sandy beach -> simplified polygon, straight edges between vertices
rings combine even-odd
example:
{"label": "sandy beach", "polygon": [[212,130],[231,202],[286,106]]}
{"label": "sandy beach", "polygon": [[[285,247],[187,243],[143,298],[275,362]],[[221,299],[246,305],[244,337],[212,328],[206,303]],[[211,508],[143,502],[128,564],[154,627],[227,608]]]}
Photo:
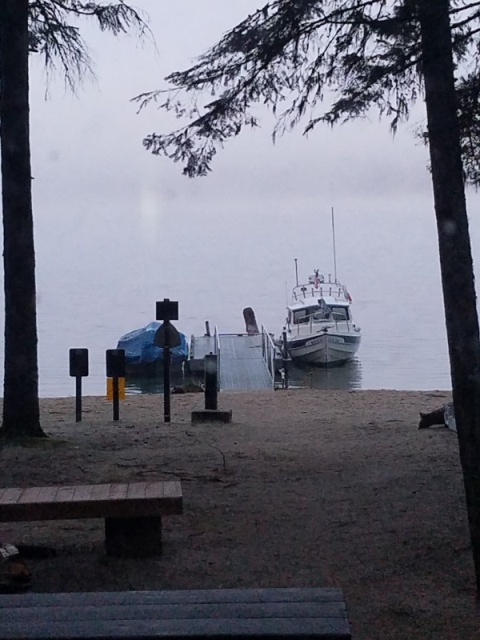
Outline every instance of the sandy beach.
{"label": "sandy beach", "polygon": [[474,579],[456,434],[441,426],[418,431],[419,411],[436,409],[451,398],[447,392],[356,391],[290,390],[286,391],[220,393],[219,408],[233,410],[232,424],[191,425],[191,410],[203,408],[203,394],[172,395],[172,423],[163,423],[163,396],[153,395],[128,396],[121,404],[119,422],[112,420],[112,404],[102,398],[84,398],[84,421],[75,423],[75,398],[41,400],[42,424],[50,438],[39,445],[2,447],[0,487],[60,485],[180,478],[184,497],[184,514],[164,518],[164,552],[160,558],[132,560],[105,557],[103,523],[98,520],[0,524],[0,543],[46,545],[57,550],[56,558],[27,560],[32,573],[31,590],[41,592],[239,587],[334,586],[343,588],[354,640],[406,639],[474,639],[480,637],[480,614],[475,608]]}

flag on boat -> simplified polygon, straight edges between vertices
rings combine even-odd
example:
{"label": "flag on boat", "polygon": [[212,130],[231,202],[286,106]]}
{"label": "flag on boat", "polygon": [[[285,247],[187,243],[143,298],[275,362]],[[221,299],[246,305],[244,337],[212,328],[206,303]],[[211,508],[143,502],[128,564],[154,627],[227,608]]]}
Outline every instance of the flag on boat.
{"label": "flag on boat", "polygon": [[319,287],[320,282],[319,273],[319,269],[315,270],[314,285],[317,290]]}

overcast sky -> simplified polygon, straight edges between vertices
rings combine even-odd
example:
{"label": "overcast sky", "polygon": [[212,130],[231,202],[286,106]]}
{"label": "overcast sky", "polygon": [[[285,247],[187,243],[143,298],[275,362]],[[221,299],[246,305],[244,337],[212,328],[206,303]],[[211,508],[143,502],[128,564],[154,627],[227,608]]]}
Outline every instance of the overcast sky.
{"label": "overcast sky", "polygon": [[[130,100],[139,93],[164,87],[164,77],[170,72],[188,67],[198,56],[249,13],[263,5],[259,0],[135,0],[135,6],[147,13],[157,46],[126,36],[116,38],[82,22],[83,34],[95,64],[96,80],[86,78],[74,96],[65,89],[61,76],[50,77],[48,96],[45,100],[46,78],[41,59],[32,55],[31,108],[35,219],[40,249],[48,231],[49,243],[57,235],[88,228],[94,239],[99,232],[99,211],[105,228],[118,226],[118,212],[130,210],[132,220],[144,229],[146,242],[155,238],[159,228],[186,231],[193,219],[208,224],[224,224],[230,211],[268,230],[272,222],[291,224],[292,216],[308,209],[326,212],[333,206],[348,219],[363,213],[363,226],[388,224],[392,208],[422,207],[434,232],[434,216],[427,150],[413,135],[415,127],[424,122],[424,109],[421,103],[414,110],[411,120],[393,138],[387,119],[379,122],[378,115],[331,129],[320,125],[308,138],[302,137],[300,128],[280,138],[274,146],[271,139],[272,119],[267,113],[262,118],[262,128],[246,132],[226,145],[213,162],[213,173],[206,178],[190,180],[181,175],[181,165],[148,153],[142,146],[142,138],[152,132],[168,132],[177,124],[172,116],[151,106],[137,115],[137,106]],[[474,208],[479,196],[471,194]],[[260,206],[265,217],[258,217]],[[52,219],[59,223],[52,228]]]}
{"label": "overcast sky", "polygon": [[[142,138],[152,132],[168,132],[177,125],[171,115],[150,106],[139,114],[132,98],[142,92],[164,87],[164,77],[170,72],[188,67],[198,56],[249,13],[263,4],[258,0],[135,0],[135,6],[147,15],[156,44],[126,36],[116,38],[82,22],[82,31],[94,62],[95,80],[86,77],[74,96],[65,88],[61,76],[52,75],[48,83],[49,95],[45,99],[46,77],[40,57],[31,57],[31,115],[34,200],[36,226],[41,247],[48,228],[48,237],[87,227],[94,236],[93,221],[99,223],[99,210],[105,225],[115,226],[119,210],[129,210],[134,221],[145,230],[146,240],[154,238],[160,226],[167,228],[173,221],[187,230],[193,217],[210,224],[232,210],[266,228],[273,222],[268,213],[280,222],[303,210],[329,211],[332,205],[348,217],[364,213],[364,225],[385,223],[385,212],[404,203],[422,207],[433,225],[432,187],[428,170],[428,153],[412,133],[419,124],[425,125],[423,103],[415,107],[411,120],[393,137],[386,119],[380,122],[375,112],[367,119],[333,128],[319,126],[306,139],[299,128],[271,144],[272,118],[267,114],[261,117],[262,127],[231,140],[213,161],[213,173],[206,178],[190,180],[181,175],[182,166],[162,157],[153,156],[142,148]],[[470,211],[478,205],[478,196],[472,192]],[[258,219],[259,204],[267,217]],[[52,232],[51,220],[59,221]]]}
{"label": "overcast sky", "polygon": [[[191,180],[181,175],[181,165],[150,154],[142,147],[142,139],[151,132],[169,132],[177,123],[171,116],[150,106],[139,114],[131,99],[140,93],[164,87],[164,76],[187,67],[225,32],[264,3],[259,0],[135,0],[135,6],[148,14],[157,45],[126,36],[116,38],[82,22],[82,33],[91,51],[96,79],[85,78],[75,96],[65,89],[61,76],[51,75],[46,99],[46,75],[40,58],[31,56],[31,117],[33,184],[41,352],[46,363],[56,348],[63,367],[68,346],[92,346],[95,332],[100,335],[95,351],[101,361],[100,347],[114,346],[118,336],[153,319],[154,301],[166,295],[181,302],[181,330],[199,333],[206,318],[220,324],[220,330],[242,330],[241,308],[252,305],[269,329],[277,333],[284,319],[286,280],[293,277],[293,258],[300,258],[303,276],[318,266],[323,272],[331,268],[330,208],[335,206],[340,279],[346,281],[354,296],[356,319],[365,325],[363,357],[364,376],[379,363],[366,350],[375,347],[384,358],[386,341],[397,359],[404,353],[406,372],[415,356],[406,347],[416,348],[406,334],[407,323],[415,321],[403,301],[414,272],[423,274],[412,305],[420,310],[427,291],[431,321],[411,329],[429,352],[445,350],[435,221],[427,150],[413,137],[415,127],[425,122],[421,103],[393,138],[387,120],[379,122],[377,116],[331,129],[320,125],[307,139],[297,130],[271,143],[272,118],[262,114],[262,127],[231,140],[215,158],[210,176]],[[480,241],[477,193],[468,194],[474,256]],[[219,287],[221,282],[236,285],[233,292]],[[435,334],[438,343],[427,342]]]}
{"label": "overcast sky", "polygon": [[[79,185],[89,185],[83,197],[96,200],[107,193],[110,202],[114,191],[120,202],[130,197],[132,188],[139,189],[145,217],[152,198],[167,203],[177,198],[196,200],[208,198],[214,211],[223,207],[223,200],[237,190],[240,198],[274,200],[282,207],[289,207],[289,198],[319,198],[320,191],[329,203],[339,198],[372,199],[404,194],[406,183],[412,197],[421,194],[430,195],[426,150],[413,137],[412,128],[424,114],[421,106],[407,126],[393,139],[386,120],[380,124],[374,112],[371,119],[335,128],[320,127],[307,138],[302,137],[300,129],[283,137],[273,146],[271,140],[271,122],[267,114],[262,119],[263,127],[230,142],[213,163],[214,174],[203,180],[188,180],[181,176],[181,167],[164,158],[154,158],[142,149],[141,140],[147,133],[169,131],[176,122],[168,115],[151,107],[138,115],[130,99],[139,93],[164,86],[163,77],[171,71],[188,66],[194,58],[249,12],[263,4],[258,0],[180,0],[174,3],[167,0],[136,0],[134,5],[150,15],[150,25],[156,39],[156,48],[147,42],[140,44],[131,37],[114,37],[87,27],[82,30],[95,63],[96,81],[86,78],[75,97],[64,90],[61,77],[51,76],[48,97],[45,101],[45,74],[39,58],[32,57],[32,145],[35,174],[40,177],[36,194],[39,208],[47,191],[50,211],[59,209],[64,199],[78,193]],[[52,193],[56,193],[57,203],[52,202]]]}
{"label": "overcast sky", "polygon": [[[404,233],[430,238],[435,249],[435,227],[427,151],[414,136],[415,127],[425,122],[423,104],[418,104],[409,123],[402,126],[393,138],[387,120],[379,121],[376,112],[367,119],[332,128],[319,126],[305,139],[299,129],[281,137],[274,146],[271,139],[272,120],[268,113],[261,116],[262,127],[229,141],[213,162],[213,172],[206,178],[188,179],[181,175],[181,165],[146,152],[141,139],[151,132],[168,132],[178,123],[169,115],[152,106],[139,113],[131,98],[143,92],[165,87],[164,78],[170,72],[188,67],[195,58],[262,3],[256,0],[136,0],[134,5],[147,13],[156,44],[126,36],[116,38],[82,22],[82,32],[94,61],[95,80],[86,77],[75,95],[66,90],[61,76],[50,76],[46,98],[46,75],[40,58],[31,57],[31,114],[34,205],[40,285],[50,277],[47,267],[58,272],[58,265],[83,267],[87,278],[89,263],[104,255],[106,264],[122,267],[120,259],[136,261],[138,269],[149,269],[150,257],[142,263],[141,256],[149,242],[153,251],[163,241],[184,236],[219,252],[214,257],[229,278],[228,268],[239,268],[231,260],[232,248],[223,245],[246,227],[255,230],[257,269],[264,269],[262,247],[270,238],[290,273],[293,256],[303,255],[310,268],[318,264],[319,236],[308,232],[309,226],[336,206],[338,233],[344,244],[343,268],[359,271],[344,255],[361,240],[367,245],[384,229],[383,245],[396,242],[404,224]],[[478,194],[471,194],[470,214],[477,209]],[[186,268],[184,259],[174,266],[175,274]],[[90,280],[94,282],[98,271],[91,266]],[[281,227],[282,234],[272,235],[272,229]],[[246,251],[244,237],[238,252]]]}

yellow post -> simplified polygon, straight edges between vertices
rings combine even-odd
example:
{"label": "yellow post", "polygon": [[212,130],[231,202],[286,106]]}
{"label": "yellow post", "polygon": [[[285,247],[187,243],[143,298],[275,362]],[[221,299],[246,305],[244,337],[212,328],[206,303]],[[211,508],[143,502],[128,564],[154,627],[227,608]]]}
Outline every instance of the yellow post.
{"label": "yellow post", "polygon": [[[118,380],[118,386],[119,400],[125,400],[125,378],[121,376]],[[113,378],[107,378],[107,400],[113,400]]]}

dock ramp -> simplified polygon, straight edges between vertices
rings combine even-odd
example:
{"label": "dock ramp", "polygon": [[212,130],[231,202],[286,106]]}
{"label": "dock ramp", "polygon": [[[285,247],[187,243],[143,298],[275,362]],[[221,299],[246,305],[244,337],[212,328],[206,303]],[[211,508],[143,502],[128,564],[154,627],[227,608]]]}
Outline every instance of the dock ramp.
{"label": "dock ramp", "polygon": [[262,326],[262,333],[255,335],[249,335],[245,333],[220,333],[216,330],[214,336],[204,336],[198,337],[192,336],[191,341],[189,366],[192,373],[196,375],[202,375],[204,370],[204,357],[210,353],[217,354],[219,363],[219,384],[220,390],[255,390],[272,388],[274,384],[274,362],[272,349],[273,345],[271,339]]}
{"label": "dock ramp", "polygon": [[262,350],[262,335],[232,334],[219,334],[220,348],[220,390],[253,390],[273,388],[273,380],[264,360]]}

